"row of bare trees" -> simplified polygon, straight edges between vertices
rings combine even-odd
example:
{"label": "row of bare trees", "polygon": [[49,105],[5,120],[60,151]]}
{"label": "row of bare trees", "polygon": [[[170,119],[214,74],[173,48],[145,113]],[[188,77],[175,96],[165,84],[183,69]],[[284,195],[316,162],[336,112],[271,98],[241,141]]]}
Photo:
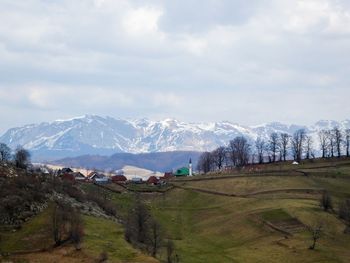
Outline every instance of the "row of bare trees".
{"label": "row of bare trees", "polygon": [[340,157],[345,154],[348,158],[350,155],[350,129],[346,129],[343,131],[337,127],[335,127],[335,128],[327,130],[321,130],[318,134],[320,145],[322,156],[324,158],[329,157],[333,157],[335,156]]}
{"label": "row of bare trees", "polygon": [[144,203],[141,201],[139,196],[137,196],[134,204],[129,211],[125,224],[125,238],[128,242],[137,247],[143,250],[148,252],[151,256],[156,257],[161,249],[164,248],[166,253],[166,263],[175,263],[179,262],[178,256],[175,252],[175,248],[173,242],[169,238],[166,242],[165,239],[163,230],[158,222],[152,215]]}
{"label": "row of bare trees", "polygon": [[[250,163],[257,163],[261,164],[267,162],[285,161],[289,159],[293,159],[299,162],[303,159],[310,159],[316,156],[313,138],[303,129],[299,129],[291,135],[287,133],[280,133],[274,132],[269,135],[268,139],[258,138],[253,143],[249,141],[243,136],[239,136],[230,141],[226,147],[221,146],[210,152],[204,152],[200,157],[197,166],[198,171],[206,173],[212,171],[221,170],[223,167],[232,166],[240,168]],[[319,131],[318,134],[321,156],[322,158],[335,157],[340,157],[343,155],[350,156],[350,129],[342,130],[337,127],[332,129]]]}

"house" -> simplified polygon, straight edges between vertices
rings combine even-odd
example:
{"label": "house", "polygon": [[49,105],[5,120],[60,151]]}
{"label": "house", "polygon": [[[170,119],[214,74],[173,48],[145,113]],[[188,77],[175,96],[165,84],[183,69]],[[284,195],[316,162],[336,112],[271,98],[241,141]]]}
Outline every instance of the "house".
{"label": "house", "polygon": [[75,180],[74,176],[70,173],[64,173],[63,175],[62,173],[60,177],[64,180],[66,180],[74,182]]}
{"label": "house", "polygon": [[157,185],[159,183],[159,179],[155,176],[150,176],[147,181],[148,184]]}
{"label": "house", "polygon": [[106,184],[110,182],[110,179],[103,174],[101,173],[95,172],[91,172],[88,177],[89,180],[99,184]]}
{"label": "house", "polygon": [[108,177],[104,177],[98,178],[97,177],[93,179],[94,183],[99,184],[106,184],[110,183],[110,179]]}
{"label": "house", "polygon": [[127,178],[123,175],[115,175],[111,177],[113,183],[123,183],[127,181]]}
{"label": "house", "polygon": [[76,181],[86,181],[87,178],[82,174],[79,172],[73,172],[69,173],[65,173],[61,175],[61,177],[63,180]]}
{"label": "house", "polygon": [[74,171],[70,168],[63,168],[60,170],[61,174],[73,173],[72,172]]}
{"label": "house", "polygon": [[140,184],[144,182],[143,181],[141,177],[133,177],[131,180],[132,183]]}
{"label": "house", "polygon": [[189,168],[185,167],[184,167],[177,169],[174,174],[174,176],[178,177],[185,176],[189,176],[190,173]]}
{"label": "house", "polygon": [[171,172],[165,172],[163,177],[160,179],[164,180],[168,180],[174,178],[174,174]]}
{"label": "house", "polygon": [[88,176],[89,180],[93,180],[97,178],[101,178],[105,176],[104,175],[99,173],[95,171],[90,173],[89,174]]}
{"label": "house", "polygon": [[72,173],[71,173],[76,181],[86,181],[87,178],[81,173],[79,172],[74,172]]}

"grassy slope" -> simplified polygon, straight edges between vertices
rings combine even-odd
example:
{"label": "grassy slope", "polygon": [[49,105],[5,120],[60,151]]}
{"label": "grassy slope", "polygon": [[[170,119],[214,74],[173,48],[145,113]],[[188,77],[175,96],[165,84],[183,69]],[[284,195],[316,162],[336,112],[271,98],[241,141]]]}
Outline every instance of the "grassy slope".
{"label": "grassy slope", "polygon": [[40,214],[36,216],[29,221],[23,224],[22,228],[14,232],[4,231],[0,233],[1,237],[0,244],[0,251],[5,252],[11,252],[15,251],[28,250],[40,249],[51,246],[53,243],[48,233],[51,231],[49,226],[50,222],[49,216],[52,210],[52,206],[50,206]]}
{"label": "grassy slope", "polygon": [[[300,262],[301,257],[305,262],[345,262],[350,257],[349,246],[350,237],[342,234],[344,227],[335,217],[321,211],[315,201],[309,200],[269,200],[250,198],[234,198],[198,193],[179,189],[172,192],[163,200],[153,202],[153,211],[167,231],[169,238],[174,239],[182,262],[204,262],[208,259],[213,262]],[[327,236],[321,240],[321,244],[317,251],[310,251],[306,248],[311,243],[307,232],[298,234],[286,241],[286,247],[276,243],[283,235],[264,226],[258,221],[254,220],[254,216],[260,212],[266,210],[279,209],[283,209],[293,216],[298,218],[305,224],[310,224],[313,218],[322,218],[330,222],[330,226],[327,230]]]}
{"label": "grassy slope", "polygon": [[[350,236],[343,233],[345,226],[334,214],[324,212],[320,209],[317,195],[310,195],[314,200],[305,198],[305,196],[298,194],[289,194],[289,197],[282,194],[271,194],[254,196],[247,198],[227,197],[181,189],[177,189],[167,193],[164,198],[156,198],[150,202],[151,208],[166,230],[167,236],[175,241],[177,252],[183,262],[238,262],[347,262],[350,258]],[[308,169],[325,164],[320,162],[298,166],[298,168],[307,169],[309,176],[276,176],[222,179],[218,180],[177,182],[177,184],[189,187],[200,188],[229,193],[243,194],[251,192],[291,188],[323,188],[329,190],[337,202],[339,198],[350,197],[350,167],[335,167]],[[311,241],[309,232],[306,230],[289,238],[285,239],[283,234],[273,230],[262,224],[258,217],[262,215],[282,218],[288,215],[299,219],[304,225],[311,225],[320,220],[326,224],[325,232],[316,251],[310,251],[308,247]],[[292,165],[284,165],[282,171],[296,169]],[[326,174],[323,169],[327,169]]]}
{"label": "grassy slope", "polygon": [[[94,262],[99,256],[101,252],[107,252],[109,258],[109,262],[158,262],[157,260],[143,254],[139,251],[133,248],[130,244],[125,241],[123,227],[119,224],[110,220],[88,216],[83,216],[84,224],[84,230],[85,234],[81,251],[75,251],[72,245],[68,245],[61,248],[54,249],[53,251],[36,253],[14,257],[18,260],[25,262]],[[54,245],[50,233],[50,213],[52,208],[50,207],[43,212],[24,224],[22,228],[15,232],[7,232],[3,231],[1,234],[0,251],[8,253],[24,250],[24,251],[45,248]]]}
{"label": "grassy slope", "polygon": [[121,225],[109,220],[87,216],[84,217],[85,225],[85,235],[83,245],[83,250],[88,254],[96,258],[101,252],[108,252],[109,262],[158,262],[158,261],[141,253],[133,248],[130,244],[125,241],[124,236],[124,231]]}

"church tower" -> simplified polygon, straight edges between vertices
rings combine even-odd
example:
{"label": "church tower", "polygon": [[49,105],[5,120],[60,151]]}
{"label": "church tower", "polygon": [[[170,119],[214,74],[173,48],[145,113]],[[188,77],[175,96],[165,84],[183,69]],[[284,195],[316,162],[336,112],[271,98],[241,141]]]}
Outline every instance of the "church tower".
{"label": "church tower", "polygon": [[189,164],[189,176],[192,176],[193,175],[192,168],[192,161],[190,157]]}

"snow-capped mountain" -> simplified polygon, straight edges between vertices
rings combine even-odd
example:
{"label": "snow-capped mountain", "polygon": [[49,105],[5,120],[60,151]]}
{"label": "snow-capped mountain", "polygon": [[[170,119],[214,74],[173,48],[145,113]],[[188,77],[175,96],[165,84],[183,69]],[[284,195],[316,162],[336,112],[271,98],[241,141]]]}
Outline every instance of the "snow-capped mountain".
{"label": "snow-capped mountain", "polygon": [[291,134],[298,129],[303,128],[315,137],[318,130],[331,128],[335,126],[342,128],[350,128],[350,120],[340,122],[330,121],[320,121],[309,127],[298,125],[287,125],[277,122],[248,127],[226,121],[207,123],[187,123],[178,121],[174,119],[167,119],[160,121],[152,121],[147,119],[127,120],[91,115],[86,115],[81,117],[65,120],[59,120],[48,123],[32,124],[10,129],[0,137],[0,142],[4,142],[13,148],[20,145],[32,152],[34,156],[50,159],[87,154],[100,154],[107,155],[119,152],[138,153],[176,151],[202,151],[211,150],[220,145],[226,145],[230,140],[239,135],[243,135],[252,140],[258,137],[266,138],[273,132],[285,132]]}

